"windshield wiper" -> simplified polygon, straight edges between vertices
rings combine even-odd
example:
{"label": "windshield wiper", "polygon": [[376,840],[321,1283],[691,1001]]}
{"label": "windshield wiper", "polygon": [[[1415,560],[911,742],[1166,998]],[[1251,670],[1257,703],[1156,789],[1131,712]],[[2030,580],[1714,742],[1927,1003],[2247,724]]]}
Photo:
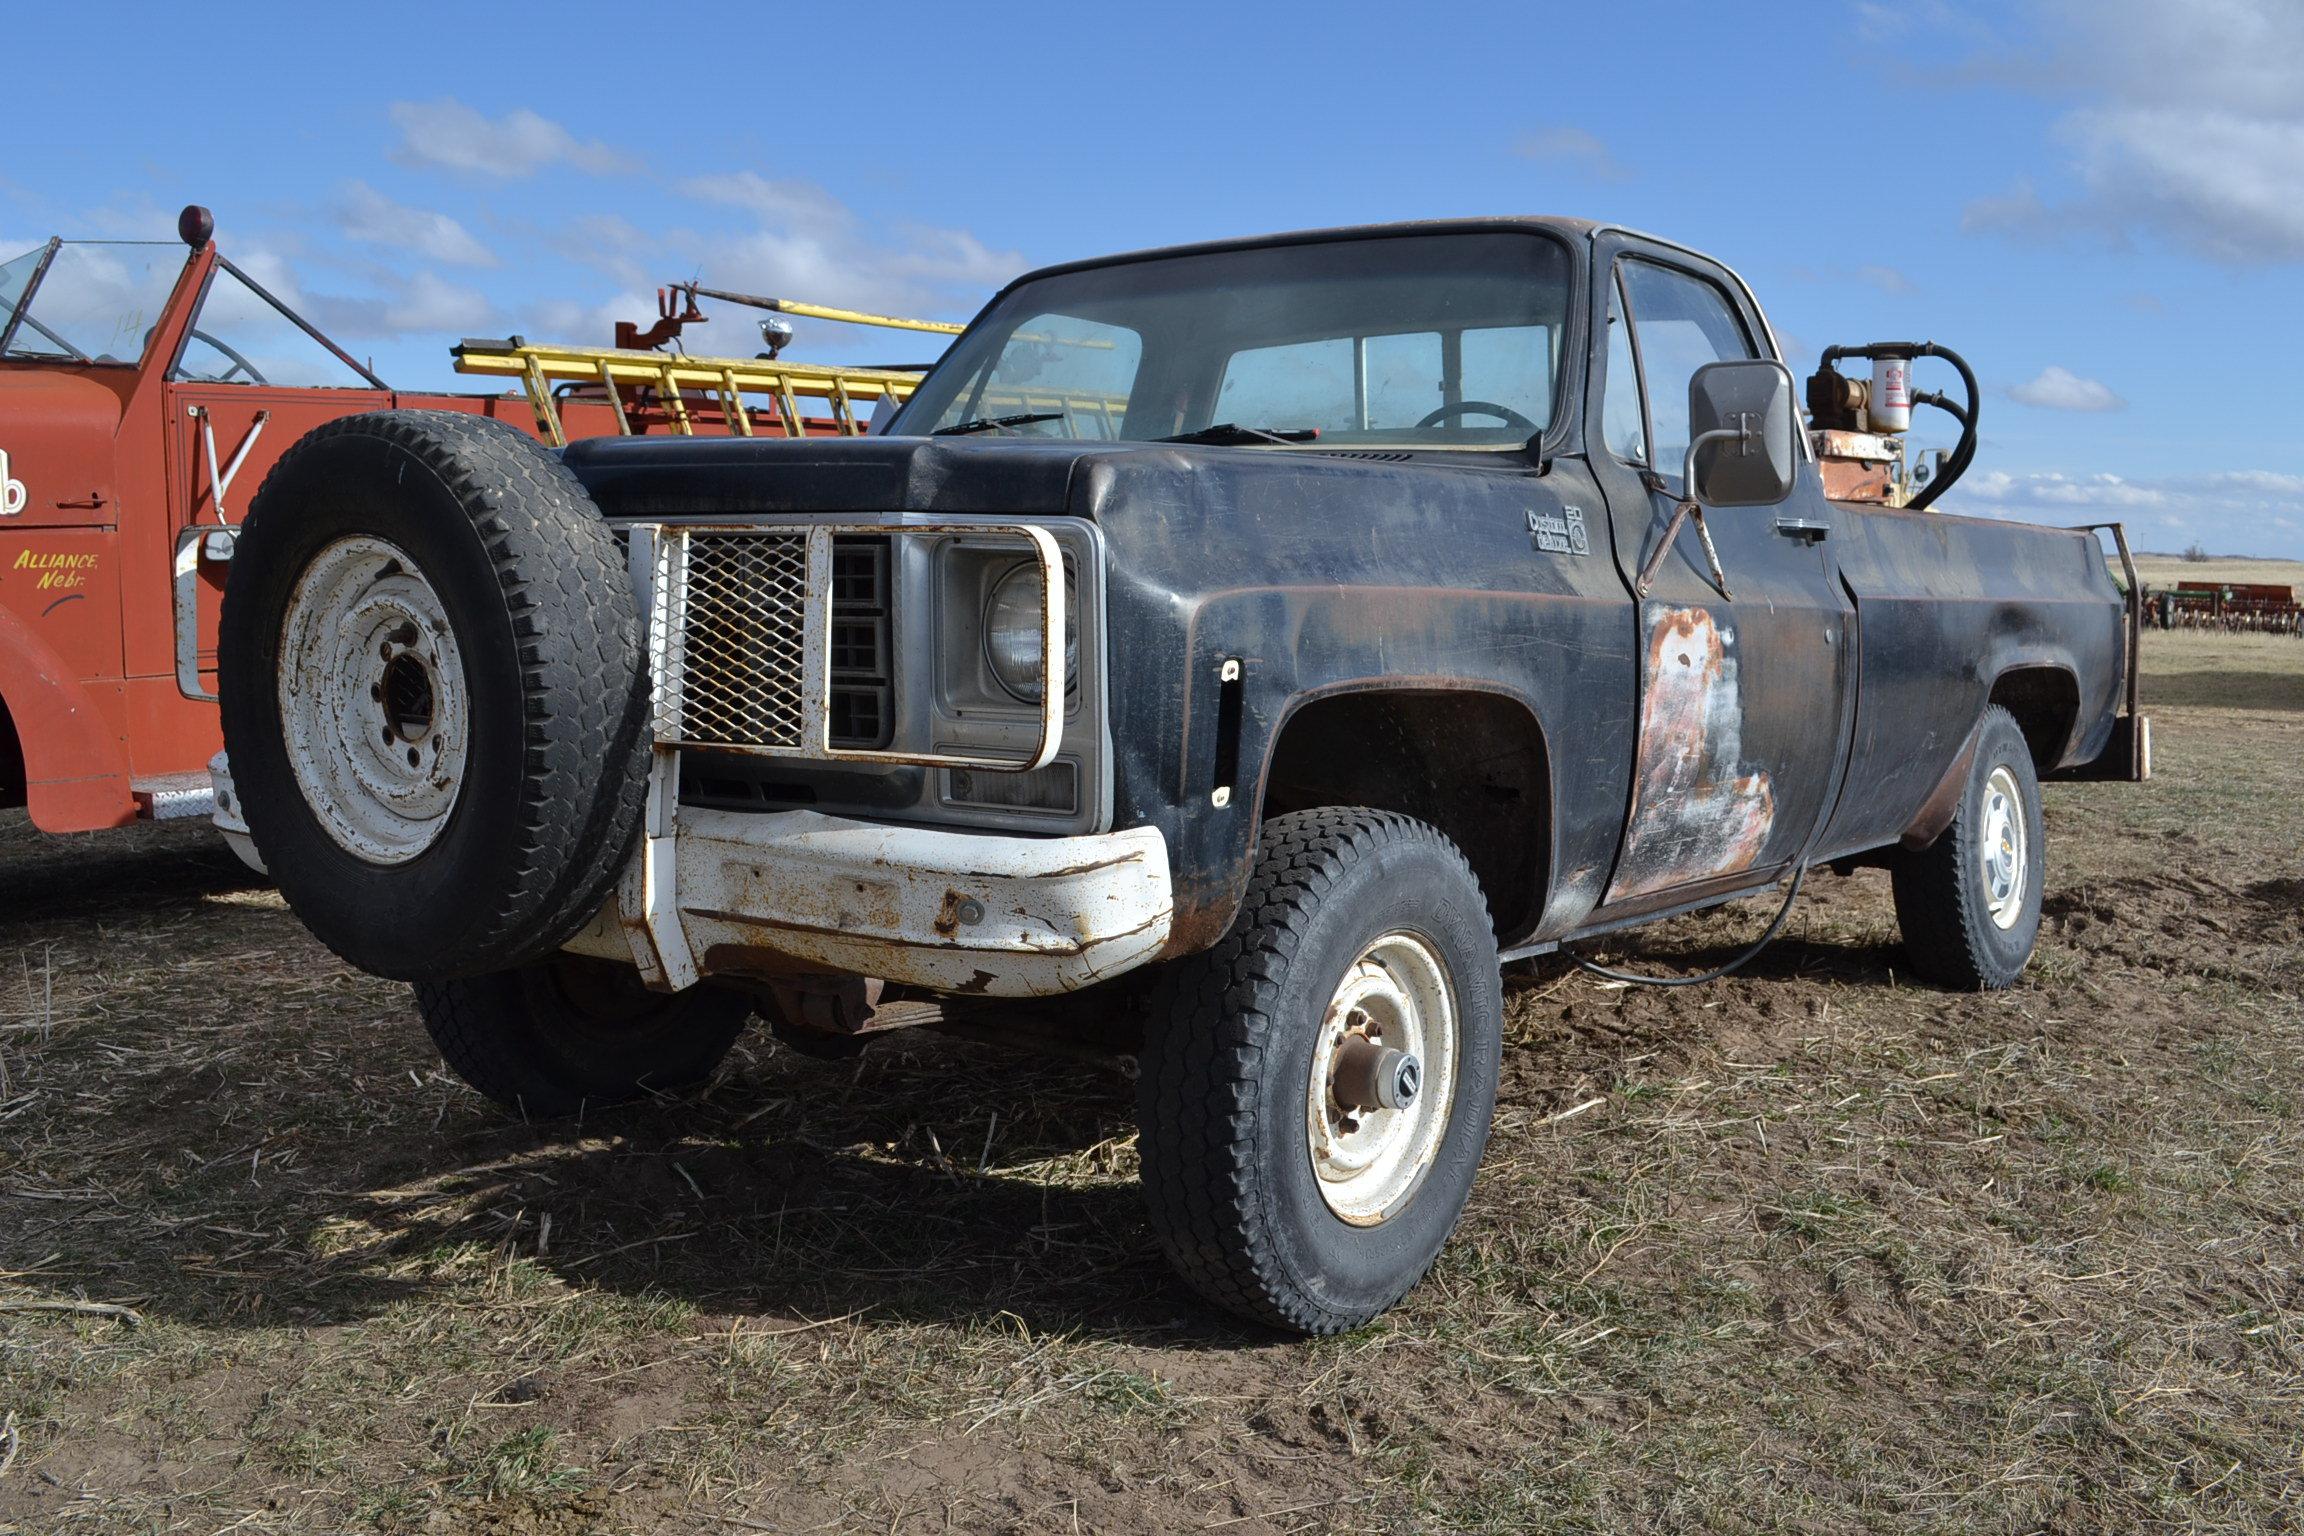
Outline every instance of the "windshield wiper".
{"label": "windshield wiper", "polygon": [[1219,423],[1193,431],[1152,439],[1157,442],[1168,443],[1222,445],[1242,445],[1263,442],[1289,444],[1315,440],[1319,434],[1318,428],[1286,429],[1273,429],[1250,427],[1234,423]]}
{"label": "windshield wiper", "polygon": [[968,435],[988,431],[1001,430],[1063,419],[1065,412],[1033,412],[970,420],[932,430],[930,435]]}

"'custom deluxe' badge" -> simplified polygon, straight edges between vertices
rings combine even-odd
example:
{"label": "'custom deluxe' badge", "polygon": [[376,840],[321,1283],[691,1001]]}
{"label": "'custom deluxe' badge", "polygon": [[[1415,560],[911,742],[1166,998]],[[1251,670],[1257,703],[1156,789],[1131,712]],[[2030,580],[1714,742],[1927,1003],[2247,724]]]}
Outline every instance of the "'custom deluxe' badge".
{"label": "'custom deluxe' badge", "polygon": [[1579,507],[1564,507],[1562,516],[1530,509],[1527,515],[1527,523],[1539,549],[1545,552],[1583,556],[1590,552],[1584,512]]}

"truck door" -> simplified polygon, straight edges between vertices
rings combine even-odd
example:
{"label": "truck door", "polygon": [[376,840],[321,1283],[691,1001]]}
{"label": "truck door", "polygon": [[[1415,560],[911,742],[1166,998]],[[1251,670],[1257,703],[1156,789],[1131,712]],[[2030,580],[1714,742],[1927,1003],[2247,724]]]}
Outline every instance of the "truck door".
{"label": "truck door", "polygon": [[[1625,833],[1600,917],[1651,910],[1770,878],[1806,850],[1837,782],[1847,728],[1849,610],[1832,565],[1830,512],[1810,472],[1785,506],[1720,509],[1707,515],[1728,591],[1716,585],[1695,524],[1684,523],[1646,598],[1632,604],[1638,672],[1638,741]],[[1629,589],[1677,503],[1688,436],[1687,383],[1696,368],[1717,359],[1763,357],[1760,319],[1729,274],[1686,253],[1604,238],[1595,255],[1595,373],[1587,448],[1606,499],[1619,571]]]}
{"label": "truck door", "polygon": [[[166,424],[171,556],[176,536],[186,528],[238,524],[274,463],[309,430],[339,416],[390,407],[392,397],[293,315],[220,262],[204,292],[181,350],[169,368]],[[228,567],[228,543],[199,549],[201,587],[195,615],[197,666],[212,689],[218,600]],[[151,671],[168,673],[167,690],[174,692],[174,625],[163,633],[155,621],[146,658]]]}

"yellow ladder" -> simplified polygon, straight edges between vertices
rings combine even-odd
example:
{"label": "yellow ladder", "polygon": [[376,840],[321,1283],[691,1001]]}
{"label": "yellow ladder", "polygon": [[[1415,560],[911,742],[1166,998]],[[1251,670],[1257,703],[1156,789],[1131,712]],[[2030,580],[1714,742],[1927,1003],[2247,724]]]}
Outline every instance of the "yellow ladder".
{"label": "yellow ladder", "polygon": [[633,431],[622,387],[650,387],[676,433],[695,436],[686,391],[695,390],[716,396],[733,434],[758,436],[745,396],[762,396],[785,436],[805,436],[800,400],[825,400],[841,435],[863,435],[871,408],[881,400],[906,401],[918,385],[920,374],[900,370],[853,368],[770,360],[702,357],[682,354],[526,343],[515,338],[511,342],[467,341],[451,350],[459,373],[520,379],[542,431],[553,446],[566,446],[567,438],[553,390],[560,383],[599,384],[623,435]]}

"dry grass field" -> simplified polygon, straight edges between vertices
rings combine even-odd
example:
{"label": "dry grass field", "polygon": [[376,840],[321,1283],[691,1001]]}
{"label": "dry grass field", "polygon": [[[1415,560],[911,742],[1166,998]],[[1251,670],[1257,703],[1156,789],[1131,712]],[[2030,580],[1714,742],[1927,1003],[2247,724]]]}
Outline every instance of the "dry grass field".
{"label": "dry grass field", "polygon": [[[705,1092],[568,1126],[509,1122],[437,1066],[399,988],[346,971],[198,829],[58,841],[0,822],[0,1532],[414,1532],[2237,1531],[2304,1525],[2304,644],[2265,637],[2147,636],[2160,775],[2153,785],[2052,788],[2046,934],[2027,982],[2003,995],[1947,995],[1903,978],[1883,877],[1819,878],[1780,943],[1730,982],[1681,992],[1620,991],[1549,962],[1513,979],[1500,1120],[1469,1216],[1432,1278],[1390,1319],[1316,1345],[1237,1329],[1171,1284],[1139,1213],[1127,1081],[1110,1067],[1029,1061],[935,1036],[890,1038],[845,1067],[804,1060],[752,1036]],[[1765,918],[1745,908],[1652,930],[1636,942],[1652,964],[1713,954]],[[124,1315],[25,1309],[73,1299],[133,1309]]]}
{"label": "dry grass field", "polygon": [[2267,559],[2219,558],[2196,562],[2184,560],[2181,556],[2156,553],[2138,553],[2136,557],[2140,578],[2151,588],[2169,587],[2187,581],[2282,584],[2304,589],[2304,562]]}

